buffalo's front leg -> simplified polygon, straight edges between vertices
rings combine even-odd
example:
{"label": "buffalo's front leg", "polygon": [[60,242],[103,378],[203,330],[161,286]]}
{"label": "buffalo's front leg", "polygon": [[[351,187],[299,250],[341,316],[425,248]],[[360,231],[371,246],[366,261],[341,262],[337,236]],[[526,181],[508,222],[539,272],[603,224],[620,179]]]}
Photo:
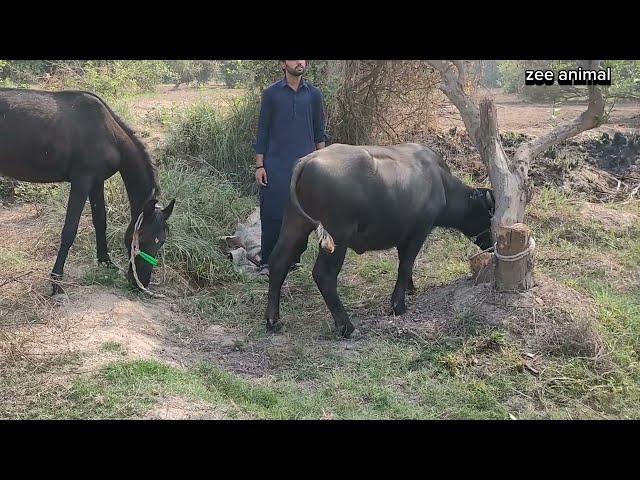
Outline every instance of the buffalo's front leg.
{"label": "buffalo's front leg", "polygon": [[289,208],[285,213],[279,237],[269,259],[269,282],[268,303],[265,315],[267,330],[279,331],[282,326],[279,313],[280,305],[281,287],[289,271],[290,266],[302,255],[306,248],[309,234],[313,229],[305,220]]}
{"label": "buffalo's front leg", "polygon": [[337,277],[342,267],[347,249],[346,245],[342,244],[337,244],[334,252],[330,254],[321,249],[318,255],[313,271],[313,277],[334,319],[336,329],[340,335],[348,338],[355,329],[337,293]]}
{"label": "buffalo's front leg", "polygon": [[391,302],[393,313],[397,315],[402,315],[407,311],[405,299],[407,288],[412,294],[415,289],[412,277],[415,260],[431,228],[429,227],[410,238],[407,242],[397,247],[399,259],[398,275],[395,287],[391,297]]}

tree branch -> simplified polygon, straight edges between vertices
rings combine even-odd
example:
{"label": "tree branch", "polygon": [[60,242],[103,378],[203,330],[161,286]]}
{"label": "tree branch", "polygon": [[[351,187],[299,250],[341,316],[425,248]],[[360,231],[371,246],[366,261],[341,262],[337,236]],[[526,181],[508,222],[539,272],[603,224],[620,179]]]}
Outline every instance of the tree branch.
{"label": "tree branch", "polygon": [[[603,123],[604,105],[604,101],[600,87],[597,85],[589,85],[589,103],[586,111],[581,114],[578,118],[554,128],[552,131],[538,138],[524,144],[519,147],[514,156],[516,163],[522,162],[527,158],[527,163],[540,153],[546,150],[552,146],[576,135],[582,132],[596,127]],[[580,62],[585,68],[592,69],[597,69],[600,65],[600,61],[587,61],[586,63]]]}
{"label": "tree branch", "polygon": [[463,88],[466,83],[466,75],[464,67],[462,61],[452,61],[452,62],[456,67],[458,71],[458,81]]}
{"label": "tree branch", "polygon": [[427,63],[440,72],[442,82],[440,89],[458,109],[470,137],[478,149],[481,149],[478,133],[480,128],[480,114],[478,108],[472,100],[464,91],[459,81],[460,76],[464,69],[458,69],[458,78],[454,75],[449,65],[442,61],[434,60],[427,60]]}

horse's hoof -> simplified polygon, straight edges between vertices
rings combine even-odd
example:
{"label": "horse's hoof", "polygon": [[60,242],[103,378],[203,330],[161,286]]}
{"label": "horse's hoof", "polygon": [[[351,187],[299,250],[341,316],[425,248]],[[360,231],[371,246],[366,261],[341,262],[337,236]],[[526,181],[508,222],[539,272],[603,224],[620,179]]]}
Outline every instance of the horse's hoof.
{"label": "horse's hoof", "polygon": [[278,320],[267,320],[266,325],[267,331],[274,333],[280,332],[282,329],[284,325],[282,321]]}
{"label": "horse's hoof", "polygon": [[392,308],[394,315],[399,316],[404,314],[407,312],[407,308],[405,303],[404,302],[402,303],[393,305]]}
{"label": "horse's hoof", "polygon": [[105,260],[102,260],[98,262],[99,266],[111,270],[116,270],[118,269],[116,265],[109,259]]}
{"label": "horse's hoof", "polygon": [[355,327],[350,323],[343,325],[336,330],[338,330],[338,334],[345,338],[351,338],[351,337],[355,330]]}
{"label": "horse's hoof", "polygon": [[66,303],[69,299],[69,298],[68,294],[64,293],[56,293],[51,297],[54,302],[58,304],[62,304]]}

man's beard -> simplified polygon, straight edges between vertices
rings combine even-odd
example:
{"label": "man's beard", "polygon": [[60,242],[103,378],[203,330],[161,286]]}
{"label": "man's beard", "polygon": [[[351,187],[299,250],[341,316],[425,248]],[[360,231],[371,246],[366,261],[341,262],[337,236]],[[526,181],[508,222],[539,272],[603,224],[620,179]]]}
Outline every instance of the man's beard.
{"label": "man's beard", "polygon": [[298,77],[303,75],[305,71],[305,68],[300,69],[302,70],[298,70],[295,68],[289,68],[287,65],[286,70],[290,75]]}

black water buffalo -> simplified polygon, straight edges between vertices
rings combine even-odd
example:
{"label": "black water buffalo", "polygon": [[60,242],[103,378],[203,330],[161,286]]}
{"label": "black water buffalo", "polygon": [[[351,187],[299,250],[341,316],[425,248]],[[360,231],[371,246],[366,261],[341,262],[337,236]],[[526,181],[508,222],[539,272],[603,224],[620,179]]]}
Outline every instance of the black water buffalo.
{"label": "black water buffalo", "polygon": [[435,226],[458,229],[483,249],[491,247],[490,225],[494,207],[493,193],[490,189],[469,187],[453,176],[443,160],[432,149],[416,144],[409,143],[388,147],[335,144],[302,158],[294,169],[291,182],[289,203],[286,210],[279,239],[270,258],[270,272],[268,302],[266,313],[267,329],[274,330],[280,329],[279,308],[281,287],[292,263],[306,248],[308,235],[315,229],[320,239],[320,249],[313,271],[313,277],[334,319],[336,328],[341,335],[349,338],[354,328],[337,294],[337,279],[348,247],[359,253],[397,247],[399,259],[398,278],[390,301],[395,315],[406,312],[405,292],[414,290],[412,275],[415,259],[426,238]]}

